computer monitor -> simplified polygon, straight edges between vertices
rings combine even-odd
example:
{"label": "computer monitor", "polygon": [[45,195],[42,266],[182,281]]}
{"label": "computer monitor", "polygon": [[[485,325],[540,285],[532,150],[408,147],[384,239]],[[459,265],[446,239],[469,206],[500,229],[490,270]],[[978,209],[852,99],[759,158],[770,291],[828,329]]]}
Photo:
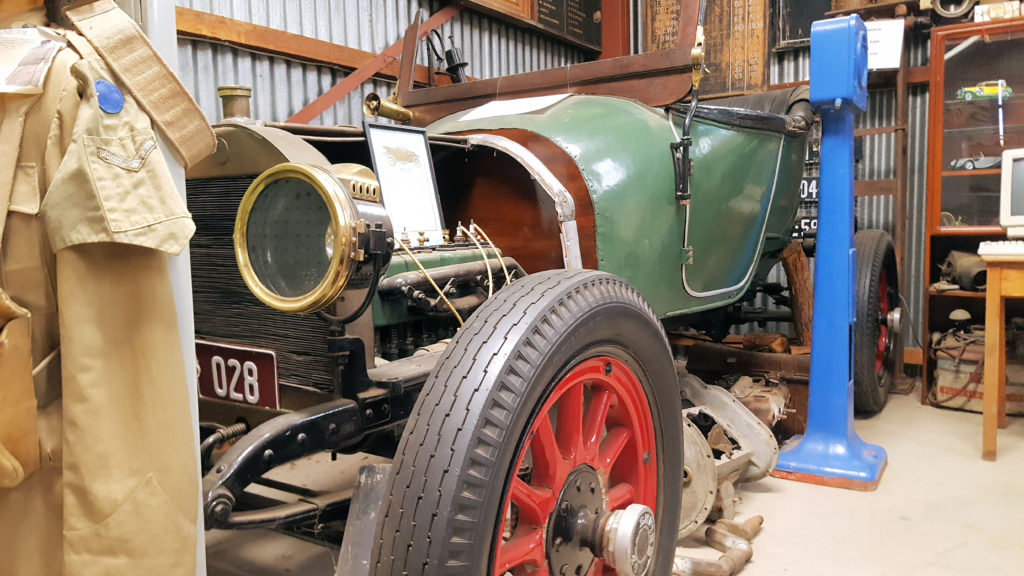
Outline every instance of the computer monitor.
{"label": "computer monitor", "polygon": [[1009,238],[1024,238],[1024,148],[1018,149],[1004,150],[1002,154],[1001,172],[1000,206],[1000,225],[1006,229]]}

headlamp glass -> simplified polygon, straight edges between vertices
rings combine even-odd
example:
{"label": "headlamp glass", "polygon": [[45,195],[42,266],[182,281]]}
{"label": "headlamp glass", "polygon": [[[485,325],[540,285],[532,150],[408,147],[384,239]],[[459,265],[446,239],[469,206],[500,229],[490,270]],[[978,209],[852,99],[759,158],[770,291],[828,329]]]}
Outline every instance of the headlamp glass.
{"label": "headlamp glass", "polygon": [[269,183],[257,197],[249,213],[246,229],[246,247],[253,272],[257,280],[268,290],[281,298],[298,298],[310,293],[321,283],[331,268],[334,235],[330,212],[319,192],[306,180],[293,177],[284,177]]}

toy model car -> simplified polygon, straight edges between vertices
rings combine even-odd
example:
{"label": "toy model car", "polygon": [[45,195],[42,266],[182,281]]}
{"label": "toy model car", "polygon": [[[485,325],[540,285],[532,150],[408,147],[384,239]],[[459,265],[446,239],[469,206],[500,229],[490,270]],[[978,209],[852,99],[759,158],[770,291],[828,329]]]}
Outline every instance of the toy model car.
{"label": "toy model car", "polygon": [[[727,436],[742,445],[743,428],[757,438],[741,477],[760,478],[773,468],[778,449],[769,430],[722,389],[704,385],[674,359],[665,329],[702,323],[716,310],[736,302],[762,281],[790,240],[812,112],[804,88],[697,105],[649,106],[632,99],[592,94],[563,94],[506,100],[443,115],[425,128],[443,221],[455,233],[436,246],[400,238],[385,207],[396,197],[377,182],[365,128],[262,123],[239,119],[216,127],[219,151],[188,174],[188,198],[198,229],[191,249],[202,421],[219,423],[203,440],[205,516],[208,528],[274,527],[328,540],[326,527],[358,512],[350,491],[323,495],[299,489],[293,500],[274,502],[252,496],[246,489],[256,482],[284,490],[265,474],[298,458],[320,452],[367,452],[392,458],[379,507],[354,530],[364,535],[366,562],[380,574],[523,574],[535,572],[669,574],[683,506],[682,405],[719,403]],[[858,237],[863,284],[872,303],[865,321],[871,394],[885,389],[886,352],[894,339],[885,318],[896,304],[895,263],[887,238],[880,233]],[[235,441],[215,462],[211,454],[230,439]]]}
{"label": "toy model car", "polygon": [[952,170],[967,170],[982,169],[997,168],[1001,166],[1001,156],[986,156],[983,154],[978,154],[972,157],[963,157],[952,160],[949,165]]}
{"label": "toy model car", "polygon": [[956,93],[957,99],[969,101],[978,98],[997,98],[1001,95],[1003,99],[1010,98],[1013,94],[1013,90],[1006,84],[1004,80],[990,81],[982,82],[972,86],[967,86],[959,88]]}

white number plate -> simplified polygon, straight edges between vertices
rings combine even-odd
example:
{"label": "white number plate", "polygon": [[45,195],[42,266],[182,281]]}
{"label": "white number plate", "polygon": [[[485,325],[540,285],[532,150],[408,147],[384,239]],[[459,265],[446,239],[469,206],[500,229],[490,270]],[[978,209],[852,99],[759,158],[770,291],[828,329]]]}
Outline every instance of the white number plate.
{"label": "white number plate", "polygon": [[203,397],[274,409],[279,409],[279,396],[275,353],[270,350],[241,346],[230,345],[196,340],[199,394]]}

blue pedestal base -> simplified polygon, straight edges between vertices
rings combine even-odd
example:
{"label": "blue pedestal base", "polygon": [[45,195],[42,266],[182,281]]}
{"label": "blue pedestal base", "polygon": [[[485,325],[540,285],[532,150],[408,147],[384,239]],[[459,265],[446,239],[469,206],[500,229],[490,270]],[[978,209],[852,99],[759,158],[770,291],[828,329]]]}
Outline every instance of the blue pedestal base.
{"label": "blue pedestal base", "polygon": [[809,435],[796,436],[784,444],[780,451],[778,463],[772,475],[776,477],[821,485],[864,491],[872,491],[876,489],[887,462],[886,450],[880,446],[866,443],[855,434],[844,438],[823,434],[816,434],[812,431]]}

